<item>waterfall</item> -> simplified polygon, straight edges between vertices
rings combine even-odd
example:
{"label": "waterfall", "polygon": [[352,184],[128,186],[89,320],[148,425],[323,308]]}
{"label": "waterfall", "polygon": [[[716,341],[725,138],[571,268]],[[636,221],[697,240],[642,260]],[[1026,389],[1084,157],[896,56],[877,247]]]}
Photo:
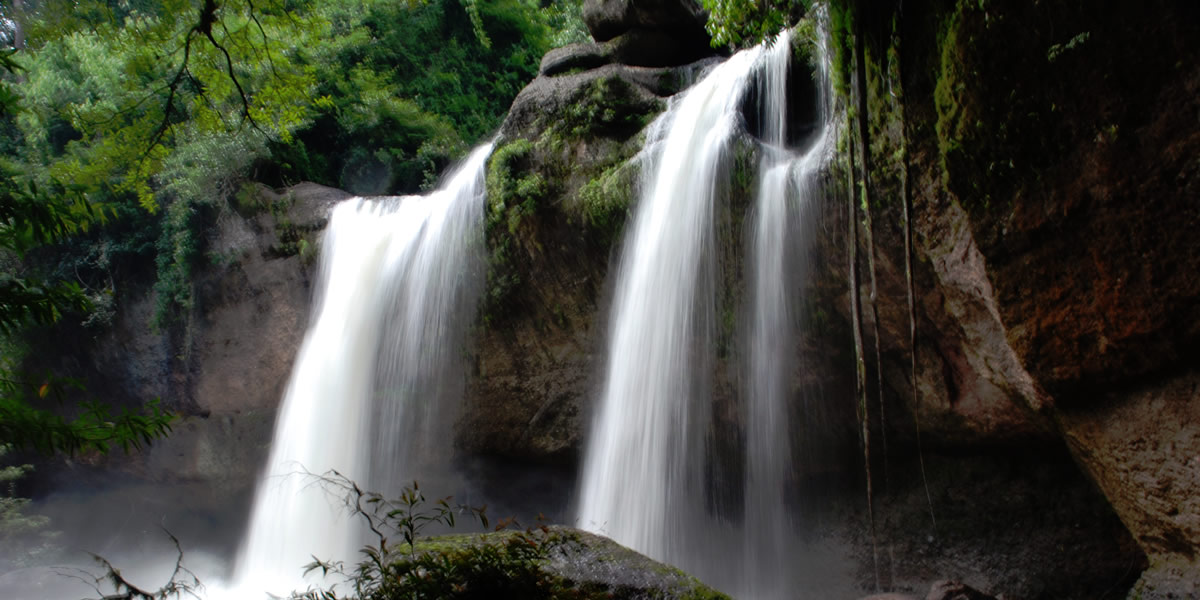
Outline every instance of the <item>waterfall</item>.
{"label": "waterfall", "polygon": [[818,131],[805,152],[796,154],[785,149],[787,108],[786,97],[787,69],[791,43],[790,32],[784,31],[776,41],[764,72],[760,105],[763,141],[767,145],[759,169],[760,176],[749,231],[749,270],[751,302],[746,387],[746,418],[745,519],[743,531],[744,566],[737,585],[741,596],[757,598],[791,598],[789,583],[778,574],[788,572],[788,560],[796,554],[791,519],[784,493],[791,473],[793,452],[789,432],[796,430],[787,419],[797,348],[794,341],[798,331],[793,307],[803,302],[802,287],[796,285],[807,275],[804,255],[807,225],[804,218],[821,191],[821,175],[832,150],[832,112],[827,105],[829,85],[824,29],[818,28]]}
{"label": "waterfall", "polygon": [[606,378],[586,451],[583,470],[579,514],[580,526],[606,535],[649,556],[677,564],[686,564],[692,535],[703,524],[705,438],[709,423],[705,394],[714,306],[712,290],[714,248],[713,213],[718,187],[724,183],[730,143],[738,129],[740,102],[761,48],[734,55],[685,92],[651,128],[641,192],[623,250],[615,293]]}
{"label": "waterfall", "polygon": [[365,532],[336,497],[311,476],[336,471],[368,490],[388,491],[395,488],[396,478],[414,478],[432,443],[446,450],[445,405],[452,401],[455,360],[474,305],[476,284],[472,280],[482,234],[485,164],[493,146],[478,147],[442,187],[428,195],[347,200],[333,209],[323,242],[323,255],[310,325],[296,360],[277,421],[268,463],[257,493],[250,521],[235,567],[233,597],[263,597],[264,592],[280,595],[308,586],[301,569],[316,557],[353,563]]}
{"label": "waterfall", "polygon": [[[786,112],[791,35],[785,31],[773,43],[738,52],[674,100],[648,133],[639,198],[621,255],[610,326],[605,377],[584,458],[578,514],[580,527],[604,534],[651,557],[680,566],[743,597],[786,597],[791,525],[784,494],[792,470],[788,416],[796,354],[795,293],[802,265],[796,264],[798,224],[807,202],[819,192],[819,174],[830,153],[828,111],[823,111],[815,138],[802,154],[786,148],[788,121]],[[711,437],[739,435],[713,427],[711,390],[715,357],[718,270],[715,213],[727,190],[733,142],[745,134],[741,108],[752,84],[758,87],[761,154],[753,213],[746,221],[748,306],[742,333],[744,359],[738,362],[745,451],[742,515],[739,521],[712,508]],[[822,95],[829,89],[824,67],[820,69]]]}

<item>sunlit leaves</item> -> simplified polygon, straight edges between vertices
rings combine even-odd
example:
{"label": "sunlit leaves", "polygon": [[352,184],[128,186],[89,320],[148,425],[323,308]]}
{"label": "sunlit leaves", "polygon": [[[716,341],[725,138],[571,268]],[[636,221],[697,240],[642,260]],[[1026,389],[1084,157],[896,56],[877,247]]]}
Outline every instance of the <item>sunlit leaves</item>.
{"label": "sunlit leaves", "polygon": [[[326,27],[321,19],[297,19],[283,10],[283,3],[275,0],[222,2],[215,22],[205,23],[201,3],[168,0],[119,14],[95,10],[87,27],[80,26],[79,19],[61,21],[59,37],[50,38],[54,26],[39,29],[46,37],[27,58],[31,78],[24,87],[31,110],[21,123],[26,135],[45,160],[52,161],[55,176],[95,188],[135,194],[143,206],[153,211],[162,201],[162,183],[155,180],[167,160],[180,149],[177,140],[186,124],[187,135],[253,132],[287,142],[293,130],[303,124],[311,114],[315,81],[312,67],[300,63],[304,41],[319,35]],[[62,155],[46,137],[51,119],[67,120],[79,139]]]}
{"label": "sunlit leaves", "polygon": [[[710,13],[705,28],[712,38],[713,47],[744,47],[772,37],[787,26],[792,3],[788,0],[702,0],[702,5]],[[811,5],[811,1],[800,2],[806,9]]]}

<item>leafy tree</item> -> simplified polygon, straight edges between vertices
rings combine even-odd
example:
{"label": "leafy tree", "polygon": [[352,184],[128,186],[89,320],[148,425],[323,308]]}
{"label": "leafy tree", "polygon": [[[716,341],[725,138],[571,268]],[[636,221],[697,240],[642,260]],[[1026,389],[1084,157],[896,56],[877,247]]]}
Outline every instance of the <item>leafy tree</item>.
{"label": "leafy tree", "polygon": [[[580,26],[567,9],[548,17],[534,0],[436,0],[395,3],[376,0],[126,0],[29,0],[0,5],[0,43],[24,48],[4,55],[0,93],[0,260],[10,266],[0,278],[0,332],[14,338],[28,327],[48,327],[69,313],[99,324],[110,318],[120,283],[142,270],[156,273],[156,325],[164,327],[191,308],[193,270],[204,253],[206,230],[225,207],[224,201],[252,171],[274,184],[306,178],[344,186],[382,166],[387,177],[373,192],[413,191],[432,184],[437,174],[472,142],[494,131],[512,98],[535,73],[553,32]],[[148,414],[112,413],[100,404],[78,405],[74,418],[60,417],[46,406],[79,386],[73,380],[21,373],[11,354],[0,378],[0,439],[22,447],[71,452],[142,443],[169,430],[169,417],[154,405]]]}
{"label": "leafy tree", "polygon": [[[87,311],[91,304],[77,283],[66,281],[44,281],[32,275],[19,272],[19,258],[32,248],[55,242],[76,231],[84,229],[101,217],[85,200],[58,185],[51,195],[32,184],[20,185],[18,175],[6,162],[0,162],[0,251],[14,267],[0,275],[0,334],[9,337],[28,325],[51,325],[67,313]],[[12,362],[0,365],[0,445],[35,449],[44,453],[61,451],[70,453],[93,449],[105,451],[114,443],[127,448],[138,446],[169,431],[171,417],[152,404],[147,415],[124,410],[115,416],[103,403],[83,403],[77,416],[69,420],[43,406],[46,399],[62,398],[64,389],[78,386],[77,382],[47,375],[37,378],[22,374]],[[18,99],[7,82],[0,80],[0,119],[19,110]],[[19,68],[13,61],[10,53],[0,54],[0,72],[11,73]],[[14,361],[11,352],[6,352],[5,361]]]}
{"label": "leafy tree", "polygon": [[745,47],[773,37],[782,29],[792,23],[802,14],[811,8],[812,0],[702,0],[702,6],[708,11],[709,16],[705,26],[712,39],[712,46],[717,47]]}
{"label": "leafy tree", "polygon": [[136,218],[155,241],[147,246],[145,229],[135,229],[137,244],[102,233],[72,247],[66,259],[103,288],[110,275],[93,272],[108,254],[94,250],[97,245],[153,257],[159,302],[155,323],[162,327],[190,309],[192,269],[204,253],[204,231],[224,208],[224,199],[250,174],[274,186],[308,179],[362,193],[412,192],[435,184],[437,174],[476,141],[494,131],[513,97],[534,74],[550,40],[550,21],[567,28],[571,18],[549,16],[532,0],[437,0],[394,3],[374,0],[285,3],[281,0],[147,0],[113,3],[84,0],[41,0],[27,11],[29,48],[22,60],[28,70],[21,86],[27,109],[16,121],[18,144],[10,152],[35,182],[70,181],[93,203],[125,218],[136,205],[163,216]]}
{"label": "leafy tree", "polygon": [[592,41],[592,37],[582,17],[582,0],[557,0],[549,5],[546,10],[547,22],[551,32],[550,42],[552,47],[560,47],[575,43],[584,43]]}
{"label": "leafy tree", "polygon": [[313,42],[311,52],[318,82],[317,94],[330,102],[317,110],[310,124],[296,132],[296,143],[274,146],[283,181],[307,178],[360,193],[407,193],[431,186],[440,172],[471,145],[494,133],[513,98],[536,74],[542,54],[550,48],[551,15],[529,0],[429,0],[418,5],[370,0],[339,0],[314,7],[315,14],[329,23],[331,36]]}
{"label": "leafy tree", "polygon": [[[16,121],[23,142],[13,155],[33,181],[69,181],[93,204],[121,217],[132,216],[131,205],[152,213],[166,212],[162,218],[136,217],[132,237],[100,234],[84,244],[69,244],[63,260],[83,268],[85,279],[93,267],[105,268],[107,260],[95,261],[95,245],[148,256],[158,273],[156,325],[165,326],[191,306],[191,271],[202,252],[206,218],[256,162],[270,155],[269,143],[290,141],[292,133],[323,100],[313,95],[313,68],[300,57],[308,40],[320,38],[326,29],[324,20],[297,18],[281,0],[232,0],[227,2],[176,0],[111,3],[88,1],[44,0],[29,11],[29,49],[21,55],[27,74],[21,86],[26,109]],[[91,277],[112,280],[104,272]]]}
{"label": "leafy tree", "polygon": [[[185,162],[206,150],[193,145],[212,134],[236,134],[240,137],[289,139],[292,130],[306,120],[308,107],[320,99],[312,96],[313,72],[287,54],[296,42],[321,33],[321,21],[294,19],[281,0],[204,1],[200,6],[189,0],[166,0],[113,11],[105,4],[72,1],[70,9],[60,0],[42,2],[29,37],[28,82],[23,87],[30,109],[21,119],[27,145],[36,155],[26,157],[30,165],[40,161],[51,165],[50,174],[111,196],[132,192],[145,209],[153,211],[174,198],[161,178],[173,162]],[[57,128],[66,130],[63,144],[48,135]]]}

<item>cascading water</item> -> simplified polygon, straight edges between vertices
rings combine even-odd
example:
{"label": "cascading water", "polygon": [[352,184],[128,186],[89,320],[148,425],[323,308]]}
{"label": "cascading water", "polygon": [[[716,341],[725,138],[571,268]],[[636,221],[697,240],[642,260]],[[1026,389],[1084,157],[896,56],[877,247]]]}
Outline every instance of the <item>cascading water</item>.
{"label": "cascading water", "polygon": [[652,557],[687,567],[691,534],[702,531],[705,437],[709,422],[704,391],[714,307],[712,285],[714,249],[713,214],[717,188],[722,184],[731,140],[737,132],[739,104],[761,49],[736,54],[686,91],[653,126],[641,194],[623,250],[615,294],[606,379],[584,459],[579,526],[602,533]]}
{"label": "cascading water", "polygon": [[[795,351],[793,320],[795,269],[788,257],[797,246],[791,238],[805,202],[816,193],[819,173],[829,154],[827,111],[823,111],[814,143],[801,155],[786,149],[788,69],[793,44],[787,31],[773,42],[736,54],[678,97],[648,134],[640,196],[624,246],[615,294],[605,381],[585,456],[580,493],[579,524],[658,559],[678,565],[742,596],[761,598],[785,596],[791,526],[784,495],[792,467],[787,415]],[[740,109],[751,82],[759,85],[762,156],[753,218],[748,219],[748,277],[750,301],[742,372],[746,445],[743,515],[739,528],[710,509],[712,491],[706,481],[712,456],[705,439],[737,432],[712,431],[711,373],[714,363],[717,266],[714,215],[727,183],[732,142],[743,133]],[[740,543],[744,549],[740,560],[727,551]],[[829,88],[821,66],[822,94]]]}
{"label": "cascading water", "polygon": [[797,329],[792,307],[803,301],[801,288],[794,284],[806,276],[804,260],[788,260],[807,249],[790,239],[807,232],[803,217],[821,191],[821,172],[831,156],[832,112],[827,105],[829,85],[824,30],[818,28],[818,131],[808,150],[799,155],[786,150],[787,69],[791,43],[790,32],[784,32],[776,40],[762,78],[762,141],[767,145],[759,169],[760,175],[750,230],[750,282],[751,304],[746,393],[746,439],[745,520],[743,529],[744,569],[737,585],[741,596],[757,598],[789,598],[789,584],[777,574],[787,572],[788,557],[794,556],[791,519],[784,494],[793,465],[788,414],[791,380],[795,366]]}
{"label": "cascading water", "polygon": [[298,355],[278,419],[265,476],[258,489],[250,523],[235,568],[232,597],[255,598],[266,592],[279,595],[307,587],[301,569],[314,558],[351,561],[363,540],[363,530],[311,475],[336,471],[366,489],[389,491],[396,477],[415,478],[424,445],[444,439],[442,400],[455,389],[444,384],[473,305],[475,286],[470,279],[481,238],[484,203],[484,166],[493,146],[478,147],[440,189],[425,196],[347,200],[334,208],[325,234],[319,286],[310,326]]}

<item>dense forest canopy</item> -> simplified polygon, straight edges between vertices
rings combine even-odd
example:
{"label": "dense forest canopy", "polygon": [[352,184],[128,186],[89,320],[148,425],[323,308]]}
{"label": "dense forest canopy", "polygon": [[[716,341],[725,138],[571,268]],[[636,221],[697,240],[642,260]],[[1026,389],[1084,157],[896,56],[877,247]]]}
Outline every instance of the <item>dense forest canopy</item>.
{"label": "dense forest canopy", "polygon": [[535,76],[542,56],[550,47],[588,39],[579,0],[415,0],[409,1],[159,0],[125,1],[11,0],[0,5],[0,170],[0,243],[5,269],[0,285],[0,330],[4,339],[2,442],[49,451],[72,451],[145,441],[168,430],[170,417],[153,406],[149,416],[129,411],[115,418],[102,403],[88,404],[75,422],[58,417],[49,400],[69,394],[74,382],[24,371],[29,337],[65,316],[93,329],[108,325],[129,282],[153,282],[158,303],[152,327],[171,328],[192,306],[192,270],[206,258],[205,232],[225,210],[263,210],[237,193],[250,181],[282,186],[305,180],[370,194],[415,192],[433,186],[440,171],[497,128],[512,98]]}

